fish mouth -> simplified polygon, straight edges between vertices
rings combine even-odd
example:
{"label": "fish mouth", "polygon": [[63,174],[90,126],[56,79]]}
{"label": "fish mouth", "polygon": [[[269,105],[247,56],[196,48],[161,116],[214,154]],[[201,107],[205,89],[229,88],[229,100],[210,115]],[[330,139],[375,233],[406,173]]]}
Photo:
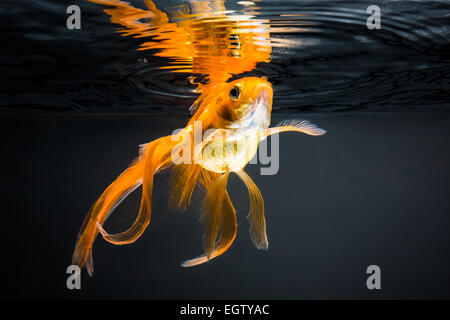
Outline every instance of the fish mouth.
{"label": "fish mouth", "polygon": [[256,126],[262,128],[267,128],[270,123],[270,119],[272,103],[271,96],[272,88],[265,84],[261,84],[256,87],[257,92],[258,92],[250,109],[248,114],[245,117],[245,121],[251,126]]}
{"label": "fish mouth", "polygon": [[254,108],[262,107],[262,106],[268,109],[271,107],[271,104],[269,100],[270,99],[269,90],[270,89],[267,85],[263,84],[265,85],[259,85],[257,88],[259,91],[257,95],[253,104]]}

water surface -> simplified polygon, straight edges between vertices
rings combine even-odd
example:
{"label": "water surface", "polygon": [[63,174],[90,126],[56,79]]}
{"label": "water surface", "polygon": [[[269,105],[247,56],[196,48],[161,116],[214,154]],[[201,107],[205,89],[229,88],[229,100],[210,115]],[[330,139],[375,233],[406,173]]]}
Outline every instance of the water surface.
{"label": "water surface", "polygon": [[[3,43],[0,64],[0,107],[5,111],[139,112],[165,114],[186,114],[189,106],[197,95],[198,83],[205,82],[213,69],[227,68],[233,78],[247,75],[266,76],[274,84],[275,95],[274,112],[331,112],[335,111],[370,112],[448,112],[450,72],[450,27],[448,21],[450,1],[378,1],[381,11],[381,30],[369,30],[366,25],[368,7],[374,1],[257,1],[251,2],[225,1],[223,7],[212,7],[208,12],[182,1],[155,1],[160,16],[156,17],[143,1],[118,2],[118,6],[104,5],[115,1],[80,2],[82,17],[82,30],[67,30],[66,23],[68,1],[25,1],[5,1],[2,6]],[[193,33],[200,28],[209,32],[206,45]],[[250,27],[254,33],[248,38],[243,37]]]}

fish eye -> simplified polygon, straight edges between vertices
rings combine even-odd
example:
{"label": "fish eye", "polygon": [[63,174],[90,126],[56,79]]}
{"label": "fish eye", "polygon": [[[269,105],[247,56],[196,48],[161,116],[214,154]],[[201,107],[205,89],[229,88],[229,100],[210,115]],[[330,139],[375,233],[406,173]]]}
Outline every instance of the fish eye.
{"label": "fish eye", "polygon": [[231,99],[235,101],[235,100],[239,99],[239,98],[241,94],[241,89],[240,87],[236,85],[237,86],[232,86],[234,87],[230,90],[229,94]]}

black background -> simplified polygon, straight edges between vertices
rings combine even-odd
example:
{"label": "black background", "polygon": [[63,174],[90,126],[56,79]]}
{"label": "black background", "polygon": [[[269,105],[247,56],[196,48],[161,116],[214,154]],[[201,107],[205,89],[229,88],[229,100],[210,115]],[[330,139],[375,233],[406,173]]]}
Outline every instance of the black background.
{"label": "black background", "polygon": [[[122,37],[119,26],[112,23],[103,6],[87,1],[77,1],[82,11],[82,30],[66,29],[67,8],[73,1],[4,0],[2,4],[0,60],[0,111],[1,279],[1,298],[12,299],[450,299],[450,173],[449,54],[448,1],[381,1],[382,30],[368,30],[366,9],[373,1],[261,1],[260,17],[271,20],[271,36],[275,40],[270,63],[259,63],[250,75],[267,77],[274,87],[273,124],[285,119],[309,119],[329,132],[320,138],[290,132],[280,135],[280,170],[276,176],[260,176],[259,165],[249,165],[246,170],[260,188],[265,200],[269,251],[258,251],[249,240],[247,219],[248,193],[237,177],[232,175],[227,186],[238,214],[238,233],[235,242],[225,254],[205,264],[192,268],[182,268],[180,262],[201,255],[202,229],[199,222],[202,194],[197,193],[187,213],[168,212],[168,172],[157,175],[154,186],[152,222],[138,242],[128,246],[113,246],[100,238],[94,243],[94,278],[82,273],[82,290],[66,289],[67,269],[83,218],[98,196],[137,155],[138,145],[166,135],[186,124],[188,107],[196,97],[187,75],[160,68],[172,63],[150,51],[137,51],[146,38]],[[139,207],[139,191],[128,198],[104,226],[110,232],[124,231],[132,222]],[[366,289],[366,268],[373,263],[381,267],[381,290]],[[156,1],[159,8],[170,13],[170,6],[181,1]],[[227,9],[242,10],[237,1],[227,1]],[[280,18],[282,14],[294,12],[300,16]],[[290,27],[308,30],[284,33]],[[133,0],[134,5],[144,8],[143,1]],[[281,40],[293,46],[279,45]]]}
{"label": "black background", "polygon": [[[449,161],[450,117],[443,115],[379,115],[301,115],[329,131],[324,137],[314,137],[293,133],[280,134],[280,171],[274,176],[259,176],[259,165],[249,165],[246,170],[259,187],[265,199],[269,251],[258,251],[249,240],[247,220],[248,196],[245,188],[235,175],[231,177],[228,188],[238,214],[238,235],[233,245],[224,255],[196,268],[181,268],[180,263],[201,253],[202,230],[199,220],[201,194],[197,194],[191,207],[186,213],[169,212],[167,206],[169,174],[163,173],[157,176],[154,189],[152,221],[144,235],[132,246],[114,246],[98,238],[94,246],[94,277],[82,274],[82,291],[66,289],[66,269],[70,262],[78,230],[89,207],[106,187],[137,155],[138,145],[167,134],[186,123],[187,117],[164,117],[137,115],[3,115],[0,119],[2,146],[1,166],[3,170],[1,182],[2,206],[3,297],[17,299],[78,298],[155,299],[406,299],[449,298],[450,274],[449,246],[450,203],[448,192],[450,174]],[[118,232],[128,227],[137,213],[140,193],[134,193],[105,224],[107,231]],[[372,264],[380,265],[382,290],[366,289],[366,267]],[[276,115],[272,118],[274,123],[289,117]]]}

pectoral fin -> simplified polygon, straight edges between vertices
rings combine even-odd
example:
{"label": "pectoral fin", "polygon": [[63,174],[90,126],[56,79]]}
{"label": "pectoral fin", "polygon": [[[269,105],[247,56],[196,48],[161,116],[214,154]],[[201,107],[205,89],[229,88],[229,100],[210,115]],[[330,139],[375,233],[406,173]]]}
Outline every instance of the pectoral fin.
{"label": "pectoral fin", "polygon": [[325,134],[327,131],[306,120],[284,120],[278,124],[274,127],[267,129],[266,137],[267,136],[274,134],[288,131],[292,131],[299,132],[314,136],[320,136]]}
{"label": "pectoral fin", "polygon": [[266,232],[266,223],[264,213],[264,201],[262,196],[258,188],[251,178],[243,171],[237,172],[237,174],[246,186],[249,192],[250,202],[250,209],[247,217],[250,223],[250,236],[252,241],[258,249],[268,250],[268,242]]}

